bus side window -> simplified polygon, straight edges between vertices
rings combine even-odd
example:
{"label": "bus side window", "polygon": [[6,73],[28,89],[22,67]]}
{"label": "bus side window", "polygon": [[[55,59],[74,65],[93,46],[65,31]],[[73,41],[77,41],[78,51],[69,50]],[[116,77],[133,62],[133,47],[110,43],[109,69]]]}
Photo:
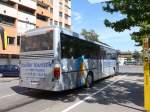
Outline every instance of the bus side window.
{"label": "bus side window", "polygon": [[73,58],[74,57],[73,53],[74,55],[73,51],[74,52],[72,47],[70,47],[69,52],[69,58]]}

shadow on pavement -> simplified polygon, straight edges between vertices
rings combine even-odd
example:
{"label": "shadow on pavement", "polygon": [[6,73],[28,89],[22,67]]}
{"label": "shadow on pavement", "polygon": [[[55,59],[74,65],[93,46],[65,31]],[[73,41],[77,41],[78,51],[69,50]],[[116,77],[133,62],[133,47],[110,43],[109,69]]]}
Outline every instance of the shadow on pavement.
{"label": "shadow on pavement", "polygon": [[[126,75],[130,80],[130,78],[139,77],[133,81],[124,80],[120,80],[110,87],[97,94],[90,99],[89,99],[84,102],[90,103],[94,103],[106,105],[115,104],[126,107],[141,111],[144,111],[137,108],[131,107],[133,106],[125,105],[131,103],[141,107],[143,107],[144,103],[143,105],[143,84],[142,84],[138,82],[143,82],[143,79],[140,79],[144,76],[143,75],[142,73],[121,73],[121,75]],[[20,90],[21,89],[27,90],[27,89],[16,86],[12,87],[12,88],[15,92],[23,95],[28,96],[34,99],[38,100],[42,99],[56,101],[60,101],[64,103],[67,103],[76,101],[78,99],[82,100],[93,93],[100,90],[102,88],[111,83],[111,81],[105,80],[104,81],[100,81],[95,83],[94,87],[93,87],[89,89],[82,88],[71,90],[66,91],[62,92],[53,92],[34,90],[28,90],[30,91],[21,93]]]}
{"label": "shadow on pavement", "polygon": [[122,73],[121,72],[117,74],[122,75],[131,76],[142,77],[145,75],[142,73],[132,73],[128,72]]}
{"label": "shadow on pavement", "polygon": [[143,94],[143,85],[139,84],[138,84],[135,82],[130,82],[122,80],[118,82],[113,85],[100,93],[94,96],[94,97],[91,101],[90,99],[85,102],[92,103],[97,103],[105,105],[115,104],[126,107],[142,111],[144,110],[142,110],[128,106],[125,104],[129,104],[131,103],[136,105],[142,107],[144,106],[143,101],[144,101]]}

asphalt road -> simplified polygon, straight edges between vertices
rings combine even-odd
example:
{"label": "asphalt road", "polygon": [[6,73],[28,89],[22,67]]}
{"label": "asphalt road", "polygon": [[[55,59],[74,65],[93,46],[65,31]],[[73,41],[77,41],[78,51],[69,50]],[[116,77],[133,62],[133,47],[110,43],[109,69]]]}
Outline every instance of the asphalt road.
{"label": "asphalt road", "polygon": [[0,112],[139,112],[143,111],[143,71],[142,67],[138,66],[124,66],[120,67],[120,73],[118,75],[95,83],[94,87],[89,89],[84,89],[86,88],[72,90],[64,92],[51,92],[32,90],[24,88],[20,88],[18,85],[18,78],[0,78]]}

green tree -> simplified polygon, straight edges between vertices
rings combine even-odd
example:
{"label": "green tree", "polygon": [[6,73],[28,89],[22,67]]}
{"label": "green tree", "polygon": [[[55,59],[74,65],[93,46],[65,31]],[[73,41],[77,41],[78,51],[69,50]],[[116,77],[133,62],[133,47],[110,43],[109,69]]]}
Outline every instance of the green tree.
{"label": "green tree", "polygon": [[133,55],[131,56],[137,61],[139,61],[141,57],[140,53],[138,51],[134,51]]}
{"label": "green tree", "polygon": [[100,36],[93,30],[87,31],[86,29],[82,29],[81,34],[81,35],[85,36],[86,40],[88,40],[100,42],[98,38]]}
{"label": "green tree", "polygon": [[104,2],[104,6],[103,7],[104,11],[105,11],[112,14],[118,12],[116,13],[120,13],[125,16],[124,17],[123,19],[115,21],[111,21],[107,19],[105,19],[105,22],[104,22],[107,27],[111,27],[112,28],[116,31],[118,32],[122,32],[127,29],[129,29],[129,30],[133,27],[138,27],[139,29],[139,31],[138,32],[134,32],[131,34],[131,38],[138,44],[135,45],[140,46],[142,45],[142,41],[144,37],[149,37],[150,33],[150,1],[148,0],[112,0],[110,1]]}

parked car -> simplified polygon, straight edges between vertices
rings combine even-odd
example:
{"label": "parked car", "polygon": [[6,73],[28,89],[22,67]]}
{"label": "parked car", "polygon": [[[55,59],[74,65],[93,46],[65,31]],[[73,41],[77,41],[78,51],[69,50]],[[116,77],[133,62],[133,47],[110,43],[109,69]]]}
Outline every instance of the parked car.
{"label": "parked car", "polygon": [[0,65],[0,75],[1,73],[3,77],[6,76],[13,76],[11,77],[16,76],[14,77],[19,76],[20,71],[19,66],[15,65]]}

